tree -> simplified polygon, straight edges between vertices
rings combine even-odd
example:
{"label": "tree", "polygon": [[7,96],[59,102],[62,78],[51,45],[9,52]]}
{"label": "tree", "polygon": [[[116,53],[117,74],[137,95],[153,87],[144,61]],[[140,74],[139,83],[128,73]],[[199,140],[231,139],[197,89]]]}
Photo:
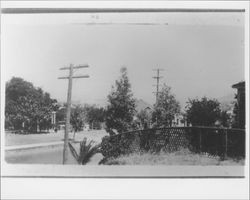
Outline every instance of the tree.
{"label": "tree", "polygon": [[230,114],[227,113],[227,111],[221,111],[220,115],[220,119],[219,120],[222,126],[225,127],[230,127],[230,126],[231,120],[230,122],[231,119]]}
{"label": "tree", "polygon": [[63,104],[59,107],[56,113],[56,123],[64,121],[67,121],[65,120],[66,116],[66,102],[65,105]]}
{"label": "tree", "polygon": [[91,125],[91,126],[93,130],[93,127],[97,128],[101,128],[101,126],[100,124],[104,122],[105,118],[105,109],[101,107],[99,108],[94,105],[85,105],[84,108],[86,122]]}
{"label": "tree", "polygon": [[141,128],[145,129],[150,128],[151,118],[151,113],[147,110],[149,109],[144,109],[140,111],[139,111],[136,116],[139,121]]}
{"label": "tree", "polygon": [[238,102],[236,102],[234,103],[233,114],[232,127],[235,128],[239,128],[240,127],[239,120],[239,107]]}
{"label": "tree", "polygon": [[72,109],[71,114],[70,122],[72,126],[74,131],[73,140],[75,140],[75,136],[76,132],[82,131],[81,130],[84,124],[84,110],[82,106],[80,105],[76,105],[76,107]]}
{"label": "tree", "polygon": [[175,99],[175,97],[171,92],[171,88],[165,84],[164,84],[158,96],[158,99],[155,105],[154,104],[154,109],[152,119],[153,117],[153,122],[155,122],[155,125],[159,127],[167,127],[172,126],[172,122],[174,119],[175,115],[180,113],[180,106],[179,102]]}
{"label": "tree", "polygon": [[5,91],[6,93],[5,100],[5,122],[6,128],[10,128],[11,127],[15,129],[19,129],[19,130],[23,128],[24,123],[28,121],[28,116],[26,116],[27,112],[25,112],[25,111],[29,105],[28,103],[25,103],[26,97],[33,93],[34,93],[35,90],[34,85],[20,78],[17,78],[13,77],[10,81],[6,83],[6,87]]}
{"label": "tree", "polygon": [[[232,127],[235,128],[245,129],[245,97],[243,98],[241,98],[240,101],[236,101],[234,104],[233,112]],[[237,94],[236,97],[237,99]]]}
{"label": "tree", "polygon": [[127,69],[124,67],[122,67],[120,73],[121,71],[121,75],[120,79],[115,82],[115,86],[112,86],[112,90],[110,94],[108,96],[108,101],[109,105],[107,106],[106,117],[106,124],[107,130],[111,135],[112,133],[112,129],[113,129],[117,130],[120,134],[120,132],[124,132],[129,130],[132,128],[133,118],[135,114],[135,100],[132,93],[131,89],[131,85],[129,81],[127,73]]}
{"label": "tree", "polygon": [[45,92],[40,88],[34,87],[32,83],[26,81],[20,78],[13,77],[10,81],[6,83],[6,95],[5,116],[6,128],[13,128],[16,130],[21,130],[29,132],[32,131],[37,131],[37,127],[41,131],[42,129],[46,129],[50,128],[51,124],[51,112],[58,109],[57,105],[57,101],[55,99],[51,99],[49,93]]}
{"label": "tree", "polygon": [[47,129],[51,128],[51,115],[52,111],[54,111],[58,109],[57,102],[55,99],[51,99],[49,93],[45,92],[40,88],[37,88],[36,90],[36,94],[34,94],[34,101],[30,104],[33,106],[33,110],[31,112],[31,119],[35,120],[37,122],[40,131],[43,130],[49,130]]}
{"label": "tree", "polygon": [[221,119],[220,118],[221,112],[220,107],[220,103],[215,99],[208,99],[207,97],[203,97],[201,100],[197,99],[189,99],[189,100],[186,107],[187,121],[191,123],[194,126],[213,126],[216,121]]}

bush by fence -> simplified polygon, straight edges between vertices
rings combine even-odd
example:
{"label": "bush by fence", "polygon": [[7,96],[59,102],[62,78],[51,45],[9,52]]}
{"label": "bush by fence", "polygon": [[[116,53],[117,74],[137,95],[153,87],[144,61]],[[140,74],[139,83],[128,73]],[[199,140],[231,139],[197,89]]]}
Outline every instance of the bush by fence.
{"label": "bush by fence", "polygon": [[158,152],[163,151],[170,152],[177,151],[183,148],[187,148],[191,151],[197,153],[207,153],[213,156],[220,156],[222,160],[228,157],[237,158],[245,158],[245,130],[241,129],[228,129],[224,128],[202,127],[170,127],[168,128],[139,130],[128,132],[123,133],[112,136],[107,136],[103,138],[101,145],[101,152],[105,158],[113,157],[117,157],[120,155],[143,151],[144,152]]}

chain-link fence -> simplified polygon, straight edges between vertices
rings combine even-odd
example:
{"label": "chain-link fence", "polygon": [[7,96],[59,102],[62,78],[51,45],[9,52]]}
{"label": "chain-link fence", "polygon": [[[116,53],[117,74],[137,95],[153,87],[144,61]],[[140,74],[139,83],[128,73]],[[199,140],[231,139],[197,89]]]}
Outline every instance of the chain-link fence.
{"label": "chain-link fence", "polygon": [[207,153],[212,156],[218,156],[222,159],[226,159],[227,157],[236,158],[245,158],[245,130],[243,129],[217,128],[211,127],[170,127],[166,128],[152,129],[141,130],[137,130],[116,135],[112,136],[107,140],[110,145],[106,145],[107,153],[111,147],[116,155],[141,151],[145,151],[158,152],[163,151],[170,152],[177,151],[184,148],[187,148],[191,151],[197,153]]}

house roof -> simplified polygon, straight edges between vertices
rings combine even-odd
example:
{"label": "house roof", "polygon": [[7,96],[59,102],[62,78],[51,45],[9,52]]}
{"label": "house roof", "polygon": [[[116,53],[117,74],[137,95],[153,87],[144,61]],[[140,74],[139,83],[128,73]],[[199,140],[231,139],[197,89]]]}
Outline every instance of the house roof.
{"label": "house roof", "polygon": [[240,82],[233,85],[232,84],[232,88],[237,88],[235,89],[241,88],[245,88],[245,81],[242,81]]}

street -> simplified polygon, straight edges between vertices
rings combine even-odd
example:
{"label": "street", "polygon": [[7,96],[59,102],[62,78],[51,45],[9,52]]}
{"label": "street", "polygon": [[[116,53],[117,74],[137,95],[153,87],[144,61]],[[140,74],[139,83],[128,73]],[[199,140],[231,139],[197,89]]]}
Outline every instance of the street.
{"label": "street", "polygon": [[[62,160],[63,144],[56,144],[58,145],[53,145],[42,147],[33,148],[25,149],[11,150],[5,151],[5,159],[7,163],[24,164],[62,164]],[[36,134],[24,135],[6,134],[6,142],[8,147],[14,146],[18,146],[30,144],[37,144],[42,142],[47,143],[62,141],[64,132],[57,132],[59,133],[40,134],[42,135]],[[76,134],[76,141],[81,141],[85,136],[88,140],[92,140],[97,143],[101,143],[101,138],[107,134],[105,131],[101,130],[99,131],[83,131]],[[102,158],[102,154],[96,154],[91,160],[89,164],[97,164]],[[77,164],[77,163],[69,151],[69,160],[68,164]],[[78,151],[79,148],[79,143],[73,144]],[[70,137],[71,139],[74,133],[70,133]]]}

